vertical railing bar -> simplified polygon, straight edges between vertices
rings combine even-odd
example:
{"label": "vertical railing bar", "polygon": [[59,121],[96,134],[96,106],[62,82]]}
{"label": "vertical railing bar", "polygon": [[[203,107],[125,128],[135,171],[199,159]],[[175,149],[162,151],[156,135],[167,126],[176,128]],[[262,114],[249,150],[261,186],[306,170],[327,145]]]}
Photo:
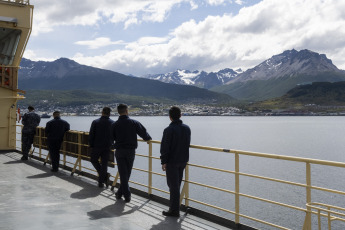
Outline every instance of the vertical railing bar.
{"label": "vertical railing bar", "polygon": [[42,130],[44,129],[40,128],[38,129],[39,131],[39,157],[41,160],[42,150]]}
{"label": "vertical railing bar", "polygon": [[82,169],[81,166],[81,157],[82,149],[82,145],[81,140],[82,142],[82,136],[80,131],[78,134],[78,151],[79,167],[79,176],[80,174]]}
{"label": "vertical railing bar", "polygon": [[[306,200],[306,204],[310,204],[311,202],[311,166],[309,162],[307,162],[306,165]],[[311,230],[311,207],[307,206],[306,223],[306,229]]]}
{"label": "vertical railing bar", "polygon": [[65,139],[67,138],[64,138],[63,145],[63,165],[65,168],[66,164],[66,140]]}
{"label": "vertical railing bar", "polygon": [[[331,214],[332,213],[328,212],[328,229],[331,230]],[[330,207],[328,207],[329,212],[330,211]]]}
{"label": "vertical railing bar", "polygon": [[148,164],[149,162],[148,168],[149,172],[148,183],[148,194],[151,195],[152,193],[152,174],[153,176],[152,171],[152,142],[149,142],[149,156],[148,161],[149,159]]}
{"label": "vertical railing bar", "polygon": [[238,224],[240,223],[240,218],[239,214],[240,210],[240,203],[239,198],[240,200],[239,189],[239,154],[237,153],[235,153],[235,214],[235,223]]}
{"label": "vertical railing bar", "polygon": [[188,207],[189,207],[189,167],[188,162],[185,169],[185,186],[186,186],[185,190],[186,188],[185,193],[185,206]]}
{"label": "vertical railing bar", "polygon": [[321,212],[322,211],[318,210],[318,229],[321,230]]}

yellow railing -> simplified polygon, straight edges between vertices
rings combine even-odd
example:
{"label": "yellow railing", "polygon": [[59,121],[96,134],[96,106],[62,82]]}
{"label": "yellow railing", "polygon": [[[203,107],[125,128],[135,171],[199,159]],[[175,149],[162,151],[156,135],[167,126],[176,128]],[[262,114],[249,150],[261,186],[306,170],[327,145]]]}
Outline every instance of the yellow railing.
{"label": "yellow railing", "polygon": [[[328,161],[307,158],[295,157],[238,150],[234,150],[196,145],[190,145],[190,148],[217,152],[221,152],[234,155],[234,171],[195,164],[189,162],[186,167],[183,187],[181,193],[180,204],[184,203],[185,207],[191,207],[190,202],[213,208],[234,215],[234,223],[240,224],[240,217],[245,218],[263,224],[280,229],[290,229],[280,225],[246,215],[240,213],[240,197],[244,197],[288,208],[294,210],[300,211],[305,213],[305,218],[303,226],[303,230],[310,230],[312,227],[312,220],[311,215],[314,214],[318,216],[318,221],[319,229],[321,229],[321,217],[326,217],[328,220],[328,228],[331,229],[331,221],[337,220],[345,222],[345,214],[338,211],[345,211],[345,209],[340,207],[319,203],[312,202],[311,191],[316,190],[336,194],[345,195],[345,192],[337,190],[315,186],[311,185],[311,165],[318,165],[345,168],[345,163],[340,162]],[[275,159],[293,162],[305,163],[305,179],[306,183],[300,183],[268,177],[240,172],[239,170],[240,162],[240,156],[249,156],[270,159]],[[263,198],[246,194],[240,192],[240,176],[248,177],[301,187],[306,189],[305,206],[301,207],[296,206]],[[189,186],[190,184],[215,190],[234,195],[235,199],[235,210],[230,210],[192,198],[189,192]],[[234,191],[189,180],[189,175],[191,168],[198,168],[235,175],[234,185],[235,189]],[[153,174],[164,177],[166,175],[152,170],[153,160],[161,160],[153,155],[153,145],[162,143],[159,141],[153,140],[148,142],[148,154],[135,154],[138,156],[148,158],[148,170],[133,167],[133,170],[148,173],[148,184],[130,181],[132,183],[147,188],[147,194],[152,194],[153,190],[168,194],[170,192],[152,186],[153,178]],[[95,170],[82,166],[82,158],[81,147],[86,145],[78,142],[79,149],[78,154],[65,151],[66,141],[62,146],[63,159],[61,161],[65,167],[67,163],[73,166],[72,174],[76,171],[77,167],[81,173],[83,168],[92,172],[96,172]],[[39,158],[45,157],[45,164],[48,160],[49,154],[42,154],[41,138],[38,151],[32,151],[31,154],[38,153]],[[112,175],[113,181],[112,190],[120,178],[117,171],[116,175]],[[70,162],[66,160],[66,154],[73,155],[78,159],[74,162]],[[87,132],[71,131],[81,134]],[[330,209],[339,210],[334,212]],[[138,139],[138,141],[145,142],[142,140]],[[83,158],[91,158],[83,156]]]}

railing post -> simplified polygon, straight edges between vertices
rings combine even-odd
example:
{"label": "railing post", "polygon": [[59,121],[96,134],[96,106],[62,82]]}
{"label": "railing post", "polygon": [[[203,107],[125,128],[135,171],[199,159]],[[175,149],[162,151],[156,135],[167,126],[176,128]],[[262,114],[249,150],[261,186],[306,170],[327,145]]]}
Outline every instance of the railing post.
{"label": "railing post", "polygon": [[[332,213],[328,212],[328,218],[327,216],[328,222],[328,229],[331,230],[331,214]],[[328,207],[328,211],[330,211],[330,207]]]}
{"label": "railing post", "polygon": [[239,215],[240,209],[240,204],[239,197],[240,199],[239,192],[239,154],[237,153],[235,153],[235,214],[235,223],[238,224],[240,223]]}
{"label": "railing post", "polygon": [[66,165],[66,142],[64,138],[63,143],[63,164],[65,168]]}
{"label": "railing post", "polygon": [[148,168],[149,172],[148,181],[148,194],[151,195],[152,193],[152,142],[149,142],[149,160],[148,164],[149,162]]}
{"label": "railing post", "polygon": [[37,129],[39,130],[39,159],[41,159],[42,149],[42,128]]}
{"label": "railing post", "polygon": [[189,164],[187,163],[185,170],[185,184],[186,188],[185,193],[185,206],[188,207],[189,207]]}
{"label": "railing post", "polygon": [[[306,165],[306,186],[307,184],[306,191],[306,203],[309,204],[311,203],[311,167],[310,163],[307,162]],[[311,207],[307,206],[307,210],[306,217],[303,230],[304,229],[307,230],[311,230]]]}
{"label": "railing post", "polygon": [[79,167],[79,176],[81,172],[82,171],[81,166],[81,161],[82,145],[82,136],[80,131],[78,134],[78,151]]}

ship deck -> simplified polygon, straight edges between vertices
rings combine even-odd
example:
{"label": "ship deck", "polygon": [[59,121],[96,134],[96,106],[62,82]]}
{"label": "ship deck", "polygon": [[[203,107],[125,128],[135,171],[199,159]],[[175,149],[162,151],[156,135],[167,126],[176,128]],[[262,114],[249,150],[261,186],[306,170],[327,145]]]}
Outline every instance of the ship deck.
{"label": "ship deck", "polygon": [[35,160],[21,161],[20,158],[22,155],[15,152],[5,152],[0,155],[0,229],[13,230],[19,229],[34,230],[48,229],[52,230],[57,229],[74,230],[101,229],[99,230],[116,229],[136,230],[147,229],[164,229],[168,230],[173,229],[230,229],[202,219],[182,212],[180,218],[166,217],[162,216],[162,211],[168,208],[164,205],[133,194],[132,199],[130,203],[125,203],[124,200],[115,200],[114,192],[109,189],[105,189],[98,188],[96,182],[88,178],[75,175],[70,177],[70,172],[61,170],[57,173],[50,172],[50,166],[45,166],[40,162]]}

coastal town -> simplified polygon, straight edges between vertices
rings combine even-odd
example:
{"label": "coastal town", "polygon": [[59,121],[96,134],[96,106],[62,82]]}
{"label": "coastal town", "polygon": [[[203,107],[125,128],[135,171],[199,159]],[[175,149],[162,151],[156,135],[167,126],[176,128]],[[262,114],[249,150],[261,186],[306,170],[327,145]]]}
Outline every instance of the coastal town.
{"label": "coastal town", "polygon": [[[269,109],[243,108],[228,106],[218,106],[187,104],[175,105],[180,107],[183,113],[183,116],[345,116],[345,106],[330,106],[306,105],[302,108],[296,109],[293,108],[289,109],[279,109],[273,110]],[[42,104],[35,106],[36,110],[39,114],[51,114],[56,110],[60,111],[65,116],[97,116],[101,114],[101,110],[105,106],[111,107],[113,115],[117,115],[116,108],[119,103],[108,104],[106,105],[101,103],[97,104],[80,105],[72,106],[61,106],[47,103],[48,104]],[[141,105],[129,105],[129,111],[132,116],[167,116],[169,109],[172,105],[168,104],[148,103],[143,102]],[[21,105],[20,110],[24,112],[26,111],[26,106]]]}

